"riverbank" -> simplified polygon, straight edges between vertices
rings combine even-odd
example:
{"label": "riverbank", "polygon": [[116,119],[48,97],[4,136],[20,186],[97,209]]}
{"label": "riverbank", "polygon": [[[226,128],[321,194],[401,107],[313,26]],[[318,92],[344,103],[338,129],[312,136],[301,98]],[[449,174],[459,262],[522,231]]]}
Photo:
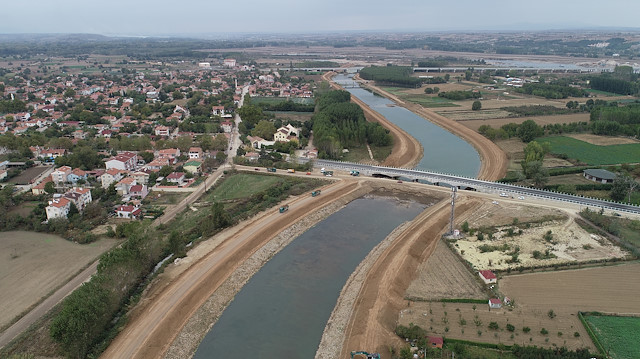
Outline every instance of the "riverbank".
{"label": "riverbank", "polygon": [[407,109],[427,120],[462,138],[474,147],[480,156],[481,162],[481,166],[477,178],[484,180],[493,181],[503,178],[507,172],[508,160],[506,154],[494,143],[477,132],[453,120],[447,118],[430,109],[425,108],[417,104],[403,101],[396,96],[371,83],[371,82],[363,80],[356,74],[353,79],[358,81],[362,86],[383,96],[393,101],[398,105]]}

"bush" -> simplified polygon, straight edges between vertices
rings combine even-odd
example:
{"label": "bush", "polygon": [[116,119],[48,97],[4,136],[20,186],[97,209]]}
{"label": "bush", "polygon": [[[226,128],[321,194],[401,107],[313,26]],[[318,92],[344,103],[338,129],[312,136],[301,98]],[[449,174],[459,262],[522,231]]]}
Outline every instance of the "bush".
{"label": "bush", "polygon": [[529,333],[531,331],[530,327],[523,327],[523,332],[525,333]]}
{"label": "bush", "polygon": [[549,333],[547,329],[546,331],[546,328],[542,328],[540,331],[541,334],[543,335],[547,335]]}
{"label": "bush", "polygon": [[499,326],[497,322],[490,322],[488,326],[488,328],[494,330],[498,330],[499,328]]}
{"label": "bush", "polygon": [[474,101],[472,105],[472,109],[473,111],[477,111],[481,109],[482,107],[481,102],[476,100],[477,101]]}
{"label": "bush", "polygon": [[511,332],[514,332],[515,330],[515,326],[511,324],[507,324],[506,327],[507,330]]}
{"label": "bush", "polygon": [[556,317],[556,316],[555,312],[551,309],[550,309],[547,314],[550,319],[552,319]]}

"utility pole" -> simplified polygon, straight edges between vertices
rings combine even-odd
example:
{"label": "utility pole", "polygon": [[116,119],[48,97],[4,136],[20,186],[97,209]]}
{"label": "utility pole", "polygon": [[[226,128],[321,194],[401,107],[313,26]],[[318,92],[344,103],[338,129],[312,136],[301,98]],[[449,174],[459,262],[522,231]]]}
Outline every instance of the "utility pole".
{"label": "utility pole", "polygon": [[451,200],[451,207],[450,220],[449,235],[453,235],[454,231],[454,220],[455,202],[457,190],[457,187],[452,187]]}

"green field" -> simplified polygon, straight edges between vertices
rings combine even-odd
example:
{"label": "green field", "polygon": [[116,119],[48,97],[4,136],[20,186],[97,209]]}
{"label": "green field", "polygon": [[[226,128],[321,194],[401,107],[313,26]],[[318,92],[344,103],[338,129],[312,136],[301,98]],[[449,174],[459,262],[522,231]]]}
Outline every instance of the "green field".
{"label": "green field", "polygon": [[619,97],[624,95],[617,94],[615,93],[598,90],[592,89],[586,89],[585,91],[589,93],[589,94],[593,94],[602,96],[615,97]]}
{"label": "green field", "polygon": [[[255,174],[240,173],[233,176],[233,180],[225,180],[204,200],[209,201],[220,201],[243,198],[251,196],[251,195],[265,190],[277,182],[284,182],[283,178],[276,176],[259,175]],[[259,169],[265,171],[264,167]]]}
{"label": "green field", "polygon": [[428,108],[451,107],[460,107],[456,104],[447,99],[441,97],[435,96],[428,96],[425,94],[409,94],[405,92],[406,88],[394,87],[381,87],[386,91],[404,100],[418,104]]}
{"label": "green field", "polygon": [[584,163],[591,165],[605,165],[629,163],[636,163],[640,161],[640,143],[603,146],[595,145],[582,141],[568,137],[560,136],[546,137],[537,139],[538,142],[550,142],[551,153],[565,154],[570,158],[579,160]]}
{"label": "green field", "polygon": [[634,317],[601,316],[599,315],[584,315],[585,319],[604,348],[609,354],[611,358],[618,359],[640,358],[640,340],[637,339],[640,337],[640,318]]}
{"label": "green field", "polygon": [[278,97],[271,97],[257,96],[255,97],[251,97],[251,103],[256,105],[262,103],[275,104],[289,100],[295,103],[304,104],[314,104],[314,98],[306,98],[296,97],[292,98]]}

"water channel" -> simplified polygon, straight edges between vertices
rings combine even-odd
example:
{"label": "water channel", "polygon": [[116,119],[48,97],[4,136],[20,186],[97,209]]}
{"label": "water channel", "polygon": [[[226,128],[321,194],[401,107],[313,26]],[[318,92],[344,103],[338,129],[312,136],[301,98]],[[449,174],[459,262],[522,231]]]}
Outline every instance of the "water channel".
{"label": "water channel", "polygon": [[[424,156],[415,169],[473,177],[477,176],[480,168],[480,158],[476,150],[468,143],[455,135],[402,107],[394,106],[392,101],[361,88],[346,88],[350,93],[365,102],[370,108],[379,113],[398,126],[415,138],[422,144],[424,151]],[[333,78],[338,84],[353,84],[352,74],[342,74]]]}
{"label": "water channel", "polygon": [[[428,205],[414,201],[382,196],[368,196],[351,202],[344,208],[301,235],[270,260],[240,291],[203,340],[195,354],[195,358],[226,358],[244,356],[267,359],[286,358],[313,358],[327,321],[335,305],[342,287],[351,274],[368,253],[401,223],[412,219]],[[472,146],[458,137],[401,107],[392,106],[391,101],[360,88],[349,88],[350,92],[420,141],[424,149],[424,157],[416,168],[425,170],[455,174],[472,177],[476,176],[480,167],[479,155]],[[353,82],[348,75],[340,75],[335,79],[339,82]]]}
{"label": "water channel", "polygon": [[321,339],[323,330],[337,300],[342,287],[351,274],[368,253],[401,223],[411,220],[428,205],[411,200],[400,200],[396,198],[376,195],[357,199],[349,203],[346,207],[330,216],[321,223],[302,234],[267,263],[240,291],[199,346],[194,358],[224,358],[247,357],[268,359],[295,358],[313,358]]}

